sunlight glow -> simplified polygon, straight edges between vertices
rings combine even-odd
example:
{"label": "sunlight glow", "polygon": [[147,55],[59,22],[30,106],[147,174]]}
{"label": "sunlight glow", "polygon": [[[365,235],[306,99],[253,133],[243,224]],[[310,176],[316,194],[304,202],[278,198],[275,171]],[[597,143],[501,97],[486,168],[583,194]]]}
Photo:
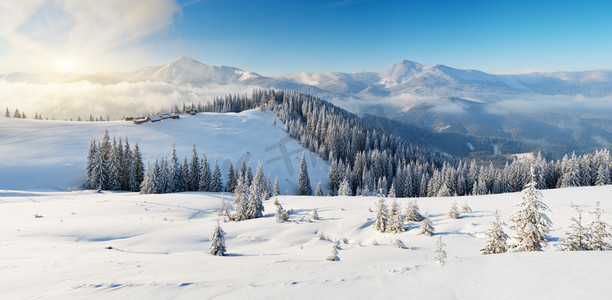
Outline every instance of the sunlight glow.
{"label": "sunlight glow", "polygon": [[72,61],[68,60],[62,60],[57,63],[57,66],[60,71],[70,71],[74,68],[74,64]]}

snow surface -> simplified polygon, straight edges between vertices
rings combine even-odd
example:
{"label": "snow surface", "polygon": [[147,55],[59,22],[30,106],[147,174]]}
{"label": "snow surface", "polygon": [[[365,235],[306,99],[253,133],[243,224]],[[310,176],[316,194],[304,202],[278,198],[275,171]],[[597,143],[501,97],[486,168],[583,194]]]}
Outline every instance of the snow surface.
{"label": "snow surface", "polygon": [[[258,161],[263,163],[265,175],[272,174],[272,181],[278,175],[281,194],[294,193],[297,186],[301,153],[305,151],[313,191],[320,178],[327,187],[329,165],[315,154],[306,150],[296,141],[288,137],[280,120],[270,111],[249,110],[241,113],[201,113],[194,116],[184,115],[178,120],[170,119],[159,122],[136,125],[131,122],[122,121],[100,122],[74,122],[0,118],[0,189],[63,191],[71,187],[79,187],[85,180],[85,165],[87,153],[91,137],[100,142],[106,128],[111,137],[127,137],[132,147],[138,142],[144,161],[171,155],[172,142],[175,142],[180,161],[186,155],[190,157],[193,143],[195,143],[200,157],[205,150],[211,170],[216,157],[226,182],[230,160],[238,168],[243,157],[255,173]],[[285,148],[288,154],[282,155],[281,147]]]}
{"label": "snow surface", "polygon": [[[206,254],[210,243],[208,238],[219,218],[215,213],[220,204],[221,193],[187,193],[156,195],[83,191],[77,192],[41,192],[0,190],[0,295],[5,299],[93,299],[97,298],[116,299],[270,299],[381,299],[406,295],[416,299],[594,299],[609,299],[612,261],[611,252],[559,252],[557,247],[575,212],[569,205],[572,201],[590,213],[598,200],[605,212],[602,218],[612,224],[612,204],[609,200],[612,186],[543,190],[543,200],[552,210],[550,217],[554,224],[550,246],[542,252],[501,254],[484,256],[479,254],[494,210],[498,209],[503,220],[507,222],[515,204],[520,203],[521,193],[470,197],[418,199],[421,211],[430,213],[436,233],[433,237],[418,236],[417,223],[410,223],[411,229],[401,234],[376,233],[371,227],[376,199],[372,197],[314,197],[282,196],[278,199],[285,209],[294,209],[289,222],[276,223],[272,200],[265,201],[266,217],[240,222],[220,222],[227,235],[228,257],[219,257]],[[454,199],[461,205],[466,200],[474,211],[456,220],[448,219],[447,214]],[[447,259],[441,263],[432,260],[434,245],[439,236],[446,245]],[[326,261],[335,240],[340,240],[339,262]],[[311,222],[299,221],[308,217],[315,206],[321,220]],[[409,249],[399,249],[392,244],[399,237]],[[404,209],[410,199],[398,199]],[[592,215],[584,214],[585,223],[591,222]],[[225,194],[226,200],[232,202],[231,195]],[[320,232],[327,240],[319,239]],[[507,234],[514,234],[505,226]]]}

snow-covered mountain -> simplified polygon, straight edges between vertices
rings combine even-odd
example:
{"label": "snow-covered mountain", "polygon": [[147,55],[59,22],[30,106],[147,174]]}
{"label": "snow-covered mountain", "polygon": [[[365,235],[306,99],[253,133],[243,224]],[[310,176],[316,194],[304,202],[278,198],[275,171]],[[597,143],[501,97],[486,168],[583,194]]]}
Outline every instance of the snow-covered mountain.
{"label": "snow-covered mountain", "polygon": [[[542,146],[544,150],[557,151],[550,148],[567,147],[567,151],[612,146],[612,70],[599,70],[579,72],[559,72],[504,75],[490,74],[476,70],[463,70],[441,65],[425,65],[403,59],[382,71],[374,72],[365,71],[351,72],[299,73],[268,76],[227,66],[210,66],[190,58],[182,57],[164,65],[147,67],[130,72],[97,73],[93,74],[51,73],[34,74],[14,73],[0,76],[0,84],[22,82],[40,85],[48,83],[67,84],[88,82],[101,89],[101,95],[112,95],[112,105],[126,103],[113,98],[121,98],[127,93],[125,87],[113,88],[124,83],[134,84],[132,95],[142,95],[150,101],[154,99],[166,107],[187,102],[206,101],[223,93],[244,92],[253,88],[270,88],[301,91],[313,94],[355,113],[360,113],[369,107],[381,105],[385,117],[431,130],[485,137],[503,138]],[[73,86],[63,85],[64,91],[49,90],[41,95],[25,97],[31,101],[37,97],[65,99],[60,93],[71,93],[73,98],[91,97],[87,90],[89,85]],[[146,94],[150,86],[155,90],[159,89],[156,83],[163,83],[163,93]],[[23,93],[23,89],[15,88],[13,93]],[[206,90],[215,86],[217,93]],[[140,99],[134,99],[133,103],[140,103]],[[94,114],[106,114],[102,112],[94,111]],[[533,120],[526,123],[517,120]],[[36,86],[36,90],[46,90]],[[98,102],[105,99],[92,99]]]}

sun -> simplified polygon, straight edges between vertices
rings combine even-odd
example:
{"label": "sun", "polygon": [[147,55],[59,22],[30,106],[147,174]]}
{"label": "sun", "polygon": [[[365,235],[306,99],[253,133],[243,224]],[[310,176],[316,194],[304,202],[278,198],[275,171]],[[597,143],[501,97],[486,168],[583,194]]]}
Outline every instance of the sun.
{"label": "sun", "polygon": [[70,60],[62,60],[58,62],[57,63],[57,67],[60,71],[64,71],[64,72],[73,70],[75,66],[74,62]]}

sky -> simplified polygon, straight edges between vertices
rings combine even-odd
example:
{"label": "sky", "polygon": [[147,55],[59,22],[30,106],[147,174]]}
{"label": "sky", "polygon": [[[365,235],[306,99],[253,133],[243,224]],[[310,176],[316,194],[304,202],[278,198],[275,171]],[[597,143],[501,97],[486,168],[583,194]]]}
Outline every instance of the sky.
{"label": "sky", "polygon": [[476,69],[491,73],[502,73],[535,71],[576,71],[594,69],[612,69],[612,17],[612,1],[458,1],[418,0],[396,1],[342,0],[200,0],[21,0],[0,2],[0,73],[61,71],[85,73],[104,71],[130,71],[146,65],[160,65],[182,56],[188,56],[210,65],[227,65],[266,75],[301,72],[352,71],[381,71],[403,58],[425,64],[442,64],[461,69]]}

